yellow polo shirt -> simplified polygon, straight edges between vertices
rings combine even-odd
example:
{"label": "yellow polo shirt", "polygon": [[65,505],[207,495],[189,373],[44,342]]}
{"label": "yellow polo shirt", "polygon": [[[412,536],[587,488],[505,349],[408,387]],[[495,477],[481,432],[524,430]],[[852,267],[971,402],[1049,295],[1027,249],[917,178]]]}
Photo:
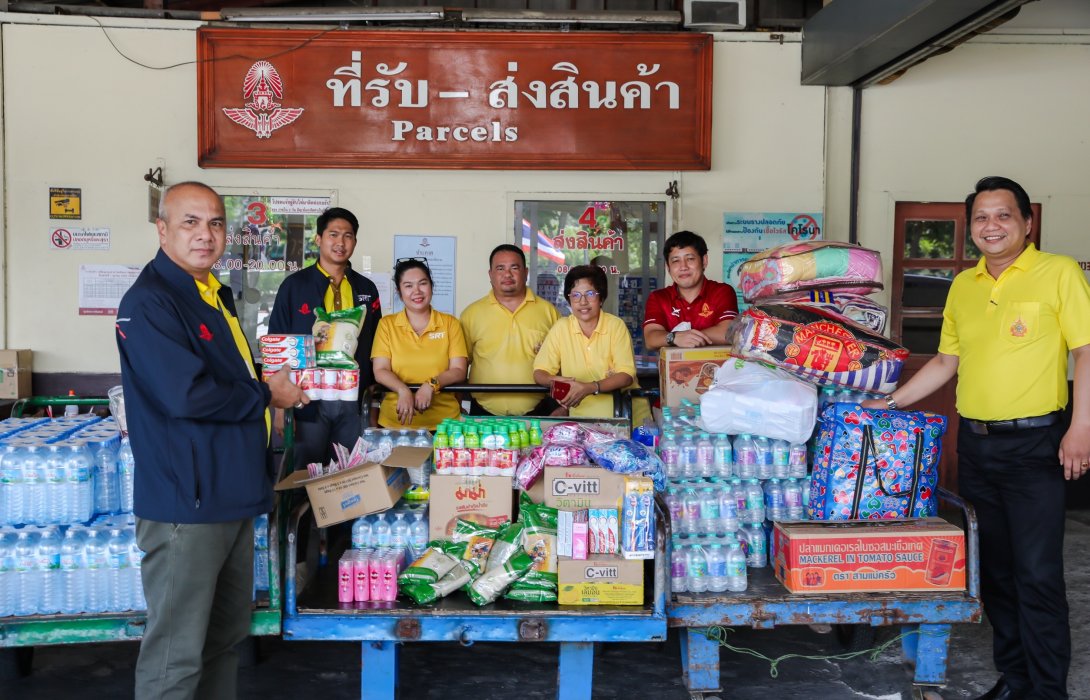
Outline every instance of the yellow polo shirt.
{"label": "yellow polo shirt", "polygon": [[[352,289],[346,275],[343,275],[339,286],[342,310],[354,308]],[[334,296],[332,287],[327,287],[322,304],[328,313],[335,309]],[[322,268],[320,264],[316,262],[315,265],[319,272],[328,279],[332,276]]]}
{"label": "yellow polo shirt", "polygon": [[990,275],[982,258],[976,267],[961,272],[952,283],[944,312],[939,352],[959,357],[957,395],[958,414],[975,420],[1001,420],[1042,415],[1064,408],[1068,401],[1067,374],[1068,350],[1090,344],[1090,285],[1076,262],[1069,257],[1040,252],[1032,244],[996,279]]}
{"label": "yellow polo shirt", "polygon": [[[571,377],[582,382],[599,381],[608,376],[618,373],[626,373],[633,378],[633,387],[638,386],[631,336],[623,320],[602,310],[597,326],[589,338],[583,334],[574,315],[559,320],[548,333],[533,364],[533,370],[541,369],[551,374]],[[570,411],[570,415],[613,418],[613,395],[604,395],[588,396],[579,405]]]}
{"label": "yellow polo shirt", "polygon": [[[467,307],[460,316],[470,359],[469,382],[480,384],[533,384],[533,361],[547,334],[560,317],[553,304],[537,297],[527,288],[525,298],[513,313],[497,300],[493,291]],[[480,393],[473,396],[486,410],[495,415],[524,415],[533,409],[544,397],[539,394],[496,394]]]}
{"label": "yellow polo shirt", "polygon": [[[450,358],[468,357],[462,329],[457,319],[453,316],[433,309],[429,322],[423,333],[419,335],[413,330],[404,310],[396,314],[382,317],[376,330],[371,356],[390,359],[393,372],[406,384],[420,384],[448,369]],[[415,413],[410,427],[433,429],[444,419],[457,418],[460,414],[460,406],[454,394],[442,391],[433,398],[431,405],[424,413]],[[401,427],[397,415],[397,393],[387,392],[381,405],[378,422],[383,427]]]}
{"label": "yellow polo shirt", "polygon": [[[248,342],[236,317],[232,316],[221,301],[218,294],[222,284],[209,272],[208,282],[204,283],[194,280],[202,299],[213,308],[220,310],[223,314],[232,334],[235,344],[250,373],[251,377],[257,379],[251,352]],[[264,413],[266,426],[267,442],[271,437],[271,416],[267,406]]]}

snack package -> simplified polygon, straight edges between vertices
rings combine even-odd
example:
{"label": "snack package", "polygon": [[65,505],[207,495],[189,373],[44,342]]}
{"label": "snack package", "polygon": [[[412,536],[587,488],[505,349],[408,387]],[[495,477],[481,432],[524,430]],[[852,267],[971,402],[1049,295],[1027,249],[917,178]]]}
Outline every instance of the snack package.
{"label": "snack package", "polygon": [[616,473],[644,475],[652,478],[656,490],[664,490],[666,485],[665,466],[656,454],[641,444],[625,438],[606,443],[584,445],[588,455],[595,464]]}
{"label": "snack package", "polygon": [[314,310],[317,320],[312,328],[318,367],[345,369],[357,369],[358,365],[354,358],[358,343],[358,337],[361,328],[365,307],[356,307],[329,312],[320,307]]}
{"label": "snack package", "polygon": [[429,604],[459,589],[464,587],[472,581],[470,570],[457,563],[447,574],[437,581],[432,583],[420,581],[411,582],[401,587],[401,591],[417,604],[424,605]]}
{"label": "snack package", "polygon": [[469,585],[467,592],[470,599],[474,604],[481,606],[494,602],[507,588],[531,569],[534,560],[516,545],[516,551],[500,565],[487,571],[481,575]]}
{"label": "snack package", "polygon": [[464,552],[460,558],[468,561],[472,561],[478,570],[484,570],[492,552],[498,534],[496,529],[484,527],[474,522],[462,519],[458,519],[455,524],[452,541],[464,544]]}
{"label": "snack package", "polygon": [[448,554],[437,547],[431,546],[424,550],[423,554],[418,558],[398,576],[398,583],[401,587],[413,582],[435,583],[458,565],[458,559]]}
{"label": "snack package", "polygon": [[534,504],[524,492],[520,497],[520,508],[519,519],[524,525],[522,536],[523,549],[533,560],[532,570],[514,585],[520,587],[530,587],[556,591],[557,583],[557,528],[558,510],[541,504]]}
{"label": "snack package", "polygon": [[[584,449],[573,443],[549,443],[544,445],[535,447],[521,460],[515,471],[515,477],[517,485],[524,490],[529,490],[542,473],[545,466],[572,466],[586,463],[586,453]],[[575,425],[573,424],[559,424],[563,425]]]}
{"label": "snack package", "polygon": [[546,429],[542,436],[543,443],[561,443],[578,444],[584,441],[585,433],[585,428],[577,423],[573,422],[561,422],[553,425]]}
{"label": "snack package", "polygon": [[502,567],[513,555],[520,552],[524,553],[522,539],[524,524],[520,522],[506,524],[500,527],[496,535],[495,541],[488,556],[487,565],[482,569],[486,572]]}

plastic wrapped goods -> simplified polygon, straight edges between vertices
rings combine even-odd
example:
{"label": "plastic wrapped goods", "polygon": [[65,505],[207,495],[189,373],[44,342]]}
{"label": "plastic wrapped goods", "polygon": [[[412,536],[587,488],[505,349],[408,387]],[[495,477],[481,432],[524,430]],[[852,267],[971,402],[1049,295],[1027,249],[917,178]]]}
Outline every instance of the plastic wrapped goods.
{"label": "plastic wrapped goods", "polygon": [[467,592],[471,601],[479,607],[493,602],[511,585],[530,570],[533,564],[533,559],[519,548],[503,564],[487,571],[475,579],[469,586]]}
{"label": "plastic wrapped goods", "polygon": [[606,443],[585,445],[588,455],[595,464],[615,473],[648,476],[653,480],[656,491],[663,491],[666,486],[665,465],[652,450],[641,444],[631,440],[621,439]]}
{"label": "plastic wrapped goods", "polygon": [[313,327],[314,341],[318,366],[328,368],[355,369],[359,367],[354,359],[365,307],[356,307],[329,312],[320,307],[314,310],[317,320]]}
{"label": "plastic wrapped goods", "polygon": [[800,290],[818,289],[866,293],[883,288],[881,255],[876,251],[845,243],[828,242],[795,242],[772,248],[755,255],[742,265],[740,271],[740,284],[745,300],[750,303],[772,296]]}
{"label": "plastic wrapped goods", "polygon": [[708,432],[736,435],[756,434],[793,443],[805,443],[812,434],[817,414],[817,392],[815,387],[786,373],[755,362],[737,360],[726,362],[718,369],[713,387],[701,397],[701,426]]}
{"label": "plastic wrapped goods", "polygon": [[762,300],[761,304],[789,304],[807,306],[822,309],[844,320],[858,325],[879,334],[884,332],[889,312],[888,308],[874,301],[869,297],[857,293],[822,290],[814,290],[788,293]]}
{"label": "plastic wrapped goods", "polygon": [[888,393],[896,388],[903,364],[909,355],[909,351],[886,338],[860,326],[845,321],[821,309],[787,304],[762,304],[748,309],[731,325],[729,339],[735,353],[745,358],[770,363],[817,384],[841,386],[861,390]]}

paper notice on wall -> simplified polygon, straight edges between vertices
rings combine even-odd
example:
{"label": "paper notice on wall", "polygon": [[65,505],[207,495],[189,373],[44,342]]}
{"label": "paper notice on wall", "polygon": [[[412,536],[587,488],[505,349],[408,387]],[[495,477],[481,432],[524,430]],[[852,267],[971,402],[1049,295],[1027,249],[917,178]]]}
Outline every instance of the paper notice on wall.
{"label": "paper notice on wall", "polygon": [[[434,283],[432,305],[434,309],[450,314],[455,314],[455,291],[454,287],[457,237],[448,236],[395,235],[394,248],[395,266],[397,260],[408,258],[421,258],[426,260]],[[394,311],[400,311],[403,307],[395,292]]]}
{"label": "paper notice on wall", "polygon": [[49,246],[51,250],[60,251],[79,251],[98,250],[109,251],[111,246],[111,234],[109,228],[49,227]]}
{"label": "paper notice on wall", "polygon": [[143,267],[135,265],[81,265],[79,271],[79,315],[116,315],[121,298],[138,277]]}
{"label": "paper notice on wall", "polygon": [[381,306],[383,314],[389,314],[393,312],[393,303],[394,293],[391,273],[385,272],[364,272],[364,276],[371,280],[376,286],[378,290],[381,302]]}
{"label": "paper notice on wall", "polygon": [[276,214],[320,214],[332,205],[330,197],[284,196],[271,196],[269,200],[269,210]]}

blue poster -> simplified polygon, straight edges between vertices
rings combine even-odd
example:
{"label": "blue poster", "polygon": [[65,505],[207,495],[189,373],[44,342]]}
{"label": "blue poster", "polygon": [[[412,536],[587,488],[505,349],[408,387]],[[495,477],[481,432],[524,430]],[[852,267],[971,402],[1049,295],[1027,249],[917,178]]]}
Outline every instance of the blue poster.
{"label": "blue poster", "polygon": [[819,213],[754,213],[724,212],[723,251],[746,251],[757,252],[789,242],[823,240],[823,215]]}

